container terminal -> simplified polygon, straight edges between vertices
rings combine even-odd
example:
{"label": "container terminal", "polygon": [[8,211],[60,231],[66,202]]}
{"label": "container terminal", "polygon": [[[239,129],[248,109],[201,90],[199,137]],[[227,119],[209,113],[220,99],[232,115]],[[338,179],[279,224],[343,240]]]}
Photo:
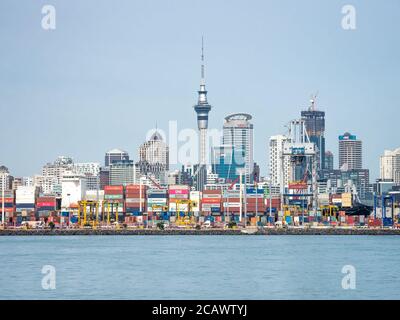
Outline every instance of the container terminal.
{"label": "container terminal", "polygon": [[395,229],[400,227],[399,203],[395,201],[395,197],[384,197],[375,200],[375,206],[372,207],[359,203],[352,193],[319,197],[323,203],[315,212],[311,204],[298,205],[281,203],[281,197],[272,196],[267,188],[251,187],[239,184],[233,184],[227,190],[216,190],[192,191],[188,185],[172,185],[167,188],[158,187],[151,188],[143,184],[132,184],[124,186],[106,185],[102,191],[86,191],[84,199],[70,204],[69,208],[61,208],[62,199],[55,196],[40,196],[35,187],[19,187],[15,193],[7,192],[4,197],[5,211],[5,223],[2,229],[105,229],[153,229],[157,230],[180,229],[227,229],[248,231],[266,228],[290,228],[303,227],[326,228],[388,228]]}

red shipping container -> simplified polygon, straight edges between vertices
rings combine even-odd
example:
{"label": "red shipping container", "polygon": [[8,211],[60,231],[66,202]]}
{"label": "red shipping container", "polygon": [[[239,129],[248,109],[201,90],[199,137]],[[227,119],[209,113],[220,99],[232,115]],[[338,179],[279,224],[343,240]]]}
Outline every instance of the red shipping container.
{"label": "red shipping container", "polygon": [[37,198],[37,202],[55,202],[56,200],[57,199],[53,196],[47,196],[43,197],[39,197]]}
{"label": "red shipping container", "polygon": [[105,191],[104,194],[107,195],[118,195],[123,196],[123,192],[115,191]]}
{"label": "red shipping container", "polygon": [[39,202],[35,205],[38,207],[55,207],[56,205],[56,203],[54,202]]}
{"label": "red shipping container", "polygon": [[204,199],[204,197],[201,201],[201,203],[208,204],[217,204],[221,203],[221,199],[219,198],[208,198]]}
{"label": "red shipping container", "polygon": [[203,193],[203,195],[211,194],[216,195],[214,194],[219,195],[223,194],[222,193],[221,190],[204,190]]}
{"label": "red shipping container", "polygon": [[[223,202],[240,202],[240,198],[236,197],[237,198],[233,197],[228,197],[230,198],[223,198],[223,200],[222,198]],[[242,200],[243,202],[245,201],[243,200]]]}
{"label": "red shipping container", "polygon": [[354,224],[354,218],[351,216],[346,216],[346,222],[349,224]]}
{"label": "red shipping container", "polygon": [[189,190],[187,189],[171,189],[173,190],[169,190],[169,194],[173,195],[177,194],[175,195],[182,194],[187,195],[189,194]]}
{"label": "red shipping container", "polygon": [[368,226],[373,227],[381,227],[382,225],[382,221],[383,220],[379,219],[370,218],[368,221]]}
{"label": "red shipping container", "polygon": [[123,186],[111,186],[109,185],[104,187],[104,191],[116,192],[123,193]]}
{"label": "red shipping container", "polygon": [[137,192],[138,193],[129,192],[128,194],[127,192],[125,197],[128,198],[137,198],[142,197],[142,198],[146,197],[146,192],[141,192],[143,193]]}
{"label": "red shipping container", "polygon": [[141,188],[145,188],[146,186],[147,185],[133,184],[129,184],[131,185],[126,185],[125,189],[127,190],[125,191],[134,190],[139,190]]}

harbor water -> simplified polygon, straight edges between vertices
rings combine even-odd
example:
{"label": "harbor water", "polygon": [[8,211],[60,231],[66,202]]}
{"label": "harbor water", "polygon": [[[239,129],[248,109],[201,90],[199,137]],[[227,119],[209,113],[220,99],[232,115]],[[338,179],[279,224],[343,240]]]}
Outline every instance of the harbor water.
{"label": "harbor water", "polygon": [[[400,299],[400,251],[400,237],[396,236],[53,236],[0,236],[0,299]],[[350,274],[354,290],[342,284]],[[47,286],[50,274],[55,287]],[[351,274],[341,272],[350,270]]]}

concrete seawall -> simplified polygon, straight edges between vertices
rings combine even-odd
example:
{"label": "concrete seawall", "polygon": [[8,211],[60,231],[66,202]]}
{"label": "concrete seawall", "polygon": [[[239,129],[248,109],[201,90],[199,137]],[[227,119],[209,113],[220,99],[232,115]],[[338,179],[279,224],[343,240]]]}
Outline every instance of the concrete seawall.
{"label": "concrete seawall", "polygon": [[[12,230],[0,230],[0,236],[66,236],[77,235],[84,236],[97,235],[106,236],[129,235],[152,235],[154,236],[181,235],[238,235],[249,236],[249,234],[243,233],[237,229],[205,229],[201,230],[187,229],[169,229],[165,230],[149,229],[133,229],[103,230],[99,229],[95,230],[89,229],[58,229],[54,230],[46,229],[30,230],[18,229]],[[306,228],[302,229],[292,228],[278,228],[274,229],[261,229],[252,235],[400,235],[400,229],[351,229],[329,228],[325,229],[313,228]]]}

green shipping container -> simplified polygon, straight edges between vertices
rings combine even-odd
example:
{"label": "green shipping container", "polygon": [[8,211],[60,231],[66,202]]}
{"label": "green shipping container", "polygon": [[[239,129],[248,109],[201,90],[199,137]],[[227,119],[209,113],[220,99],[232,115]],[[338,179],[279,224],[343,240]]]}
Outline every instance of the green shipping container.
{"label": "green shipping container", "polygon": [[116,200],[123,199],[123,195],[114,194],[110,194],[108,195],[104,195],[104,199],[109,200]]}

